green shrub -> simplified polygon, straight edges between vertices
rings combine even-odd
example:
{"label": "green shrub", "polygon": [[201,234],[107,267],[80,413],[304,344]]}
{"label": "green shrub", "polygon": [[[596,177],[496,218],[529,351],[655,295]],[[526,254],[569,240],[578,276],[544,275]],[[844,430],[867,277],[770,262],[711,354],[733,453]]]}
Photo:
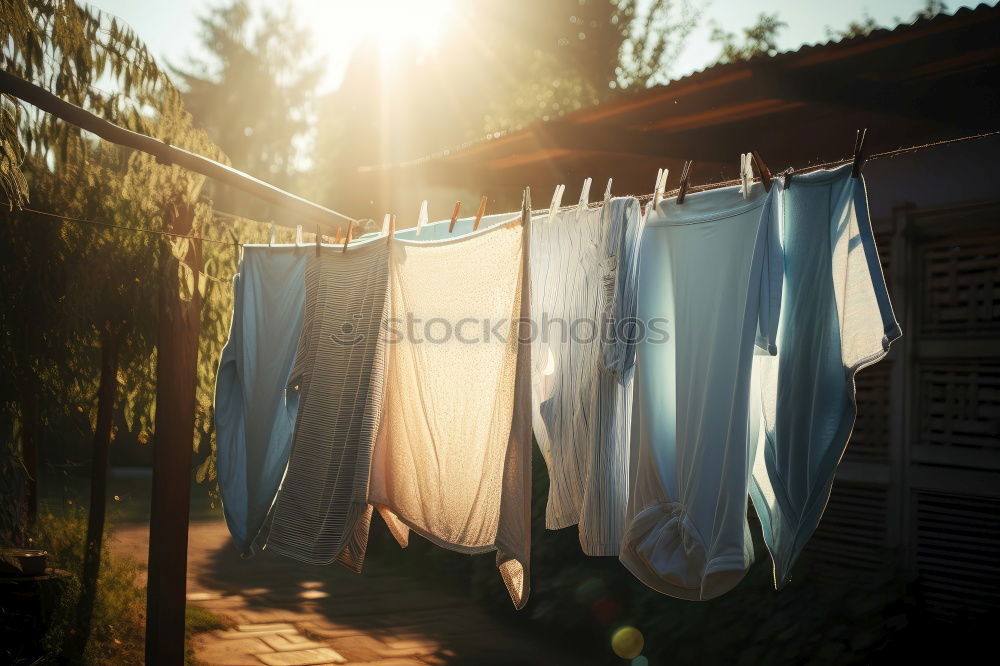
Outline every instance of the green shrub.
{"label": "green shrub", "polygon": [[[97,664],[114,663],[141,663],[143,658],[145,607],[145,591],[141,581],[141,568],[132,558],[112,554],[107,547],[110,535],[106,533],[92,624],[91,637],[85,652],[85,663]],[[65,570],[71,574],[72,581],[59,601],[45,644],[47,654],[57,656],[74,630],[75,610],[80,590],[79,577],[82,568],[87,519],[84,511],[78,507],[59,516],[50,513],[40,516],[34,545],[49,551],[49,565]]]}
{"label": "green shrub", "polygon": [[[142,567],[133,558],[112,553],[109,549],[110,531],[104,537],[104,549],[90,639],[85,654],[85,664],[137,664],[144,662],[144,640],[146,603]],[[47,658],[54,660],[74,630],[76,605],[80,590],[79,576],[81,572],[87,520],[83,509],[75,507],[59,516],[49,513],[40,517],[34,545],[49,552],[50,566],[66,570],[71,575],[47,603],[52,610],[52,623],[44,643]],[[189,604],[186,608],[186,634],[190,636],[200,632],[231,627],[230,621],[203,608]],[[189,650],[187,657],[190,662],[193,657]]]}

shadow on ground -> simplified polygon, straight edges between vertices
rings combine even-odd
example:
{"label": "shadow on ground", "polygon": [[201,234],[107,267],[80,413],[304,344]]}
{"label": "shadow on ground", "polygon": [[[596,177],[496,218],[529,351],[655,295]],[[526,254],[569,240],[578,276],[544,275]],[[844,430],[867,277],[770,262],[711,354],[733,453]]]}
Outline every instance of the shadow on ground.
{"label": "shadow on ground", "polygon": [[210,523],[192,529],[189,571],[189,600],[229,615],[242,624],[292,623],[306,639],[332,647],[351,663],[404,664],[580,664],[589,662],[570,651],[515,627],[485,610],[474,600],[455,593],[455,588],[416,578],[370,551],[362,575],[355,574],[338,565],[312,566],[265,551],[243,560],[230,542],[224,523]]}

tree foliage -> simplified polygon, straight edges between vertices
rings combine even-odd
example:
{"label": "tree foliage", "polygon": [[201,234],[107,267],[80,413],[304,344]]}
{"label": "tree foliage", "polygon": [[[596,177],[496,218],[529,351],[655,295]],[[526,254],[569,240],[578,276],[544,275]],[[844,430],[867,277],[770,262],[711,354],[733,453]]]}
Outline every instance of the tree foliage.
{"label": "tree foliage", "polygon": [[319,103],[313,179],[318,185],[314,194],[329,204],[343,207],[360,215],[380,216],[382,212],[369,207],[380,193],[358,193],[353,180],[359,166],[408,161],[494,133],[516,129],[537,120],[554,120],[569,112],[596,104],[624,91],[641,88],[664,80],[698,16],[688,0],[553,0],[542,3],[531,0],[470,0],[458,4],[453,28],[434,48],[423,50],[415,42],[387,50],[376,40],[367,40],[358,47],[348,65],[340,88]]}
{"label": "tree foliage", "polygon": [[746,60],[759,56],[772,56],[778,52],[777,39],[781,31],[788,27],[787,23],[781,20],[777,12],[772,13],[760,12],[755,23],[742,29],[740,35],[724,30],[717,24],[713,26],[710,40],[719,44],[721,49],[717,62],[722,63],[734,62]]}
{"label": "tree foliage", "polygon": [[[303,151],[313,123],[313,99],[322,69],[309,63],[310,41],[308,34],[296,24],[290,6],[279,12],[266,7],[255,17],[248,0],[236,0],[230,4],[212,8],[200,20],[200,39],[209,56],[208,62],[190,59],[186,67],[171,67],[183,91],[183,101],[198,127],[205,130],[230,158],[236,167],[282,187],[291,186],[306,157]],[[261,213],[259,203],[251,210],[223,191],[215,191],[212,196],[222,210]]]}
{"label": "tree foliage", "polygon": [[[866,10],[860,19],[855,19],[849,22],[845,28],[839,29],[833,29],[829,26],[826,27],[827,37],[832,40],[848,39],[867,36],[880,27],[878,23]],[[947,4],[941,0],[925,0],[924,6],[915,12],[911,18],[911,22],[923,19],[930,19],[947,10]],[[903,23],[903,20],[897,17],[893,21],[898,24]]]}
{"label": "tree foliage", "polygon": [[[0,411],[11,448],[1,470],[13,489],[32,483],[37,476],[14,443],[43,428],[81,422],[82,430],[60,433],[78,439],[77,455],[68,441],[61,446],[71,458],[84,459],[95,417],[101,332],[109,323],[127,321],[118,380],[121,391],[115,426],[124,426],[127,442],[150,442],[152,432],[156,358],[157,247],[170,242],[175,256],[185,257],[193,241],[158,235],[168,229],[171,212],[182,206],[195,207],[195,235],[225,237],[203,192],[204,178],[178,167],[159,164],[149,156],[98,142],[76,128],[4,98],[4,157],[16,163],[36,207],[85,222],[60,220],[27,211],[6,210],[0,232],[0,360],[9,379],[0,390]],[[97,11],[68,0],[17,0],[3,5],[3,23],[16,27],[1,49],[5,69],[120,125],[166,140],[185,149],[225,162],[225,156],[203,131],[196,129],[177,90],[131,30]],[[231,246],[203,250],[204,267],[221,272],[215,277],[191,270],[185,261],[179,261],[175,288],[191,296],[197,289],[209,314],[203,320],[197,444],[210,434],[211,375],[228,326],[229,277],[234,269]],[[6,539],[17,539],[25,507],[20,506],[4,517]],[[37,418],[26,418],[30,404],[40,405]],[[113,226],[147,230],[135,233]]]}

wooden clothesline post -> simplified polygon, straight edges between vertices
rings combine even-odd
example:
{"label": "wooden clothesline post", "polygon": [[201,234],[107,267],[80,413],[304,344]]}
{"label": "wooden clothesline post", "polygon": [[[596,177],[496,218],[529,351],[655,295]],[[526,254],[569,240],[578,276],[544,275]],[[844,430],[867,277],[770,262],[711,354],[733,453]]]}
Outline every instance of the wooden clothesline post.
{"label": "wooden clothesline post", "polygon": [[[186,577],[191,467],[201,298],[196,294],[186,302],[176,290],[177,260],[166,250],[161,260],[157,354],[156,430],[154,434],[153,473],[149,543],[145,658],[148,665],[183,665],[185,644]],[[61,99],[40,87],[0,70],[0,93],[11,95],[107,141],[147,153],[168,164],[175,164],[241,190],[292,213],[299,222],[313,222],[324,233],[332,236],[336,229],[355,220],[292,194],[221,163],[118,126]],[[172,231],[184,234],[192,233],[193,209],[183,209],[167,219]],[[201,267],[200,243],[194,242],[188,260]]]}

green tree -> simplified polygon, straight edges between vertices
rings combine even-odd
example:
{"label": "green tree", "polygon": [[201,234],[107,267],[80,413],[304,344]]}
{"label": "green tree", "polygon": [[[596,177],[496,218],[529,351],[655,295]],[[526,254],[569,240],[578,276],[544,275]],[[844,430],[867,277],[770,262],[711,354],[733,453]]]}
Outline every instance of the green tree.
{"label": "green tree", "polygon": [[[2,465],[3,475],[26,480],[28,524],[33,521],[37,491],[37,433],[47,417],[79,404],[91,423],[91,496],[74,636],[65,648],[65,658],[77,663],[86,651],[101,562],[108,456],[115,435],[113,418],[119,398],[124,398],[126,421],[142,430],[152,425],[157,451],[189,451],[198,421],[196,409],[207,371],[199,362],[199,347],[218,350],[224,337],[223,315],[214,312],[203,344],[201,309],[219,307],[218,299],[209,300],[202,245],[195,241],[66,224],[8,208],[0,257],[0,361],[14,381],[5,384],[1,398],[10,431],[20,436],[21,452]],[[226,159],[203,132],[196,130],[176,90],[132,32],[99,12],[67,0],[19,0],[1,5],[3,23],[13,27],[1,50],[5,69],[111,121],[215,159]],[[211,204],[202,197],[202,177],[96,141],[57,118],[23,110],[16,101],[4,99],[3,159],[18,164],[28,189],[47,208],[61,214],[123,226],[190,235],[212,226]],[[8,539],[24,538],[16,512],[4,515]],[[163,513],[163,491],[154,503],[154,514]],[[115,92],[98,89],[96,81]]]}
{"label": "green tree", "polygon": [[641,88],[664,79],[698,16],[687,0],[656,0],[650,3],[628,0],[558,0],[542,3],[531,0],[468,0],[456,9],[455,26],[477,26],[476,30],[453,29],[432,49],[422,53],[417,45],[401,45],[393,56],[380,49],[376,39],[363,42],[356,50],[346,70],[341,87],[320,103],[313,180],[323,186],[312,194],[332,206],[379,219],[386,192],[362,192],[356,185],[358,166],[411,160],[494,133],[515,129],[537,120],[555,119],[565,113],[601,102],[625,89]]}
{"label": "green tree", "polygon": [[[322,69],[309,61],[311,51],[309,34],[297,26],[289,4],[281,13],[264,7],[256,18],[247,0],[236,0],[230,4],[213,8],[200,19],[200,39],[209,56],[208,62],[190,59],[186,68],[172,67],[182,89],[185,106],[193,116],[197,126],[203,129],[229,157],[236,167],[281,187],[292,187],[304,159],[303,146],[309,138],[313,120],[313,99]],[[253,210],[239,203],[231,192],[211,188],[211,196],[224,211],[260,214],[261,206],[255,202]]]}
{"label": "green tree", "polygon": [[[843,29],[833,29],[829,26],[825,27],[828,39],[847,39],[867,36],[880,27],[873,17],[865,11],[860,19],[853,20]],[[923,19],[929,19],[947,10],[947,4],[941,0],[925,0],[924,6],[915,12],[911,18],[911,22]],[[893,21],[898,24],[904,21],[897,17]]]}
{"label": "green tree", "polygon": [[724,30],[718,24],[714,25],[709,40],[720,44],[721,52],[718,58],[717,63],[727,63],[747,60],[759,56],[773,56],[778,52],[777,39],[780,32],[788,27],[787,23],[781,20],[777,12],[770,14],[761,12],[753,25],[743,28],[740,35]]}
{"label": "green tree", "polygon": [[[0,5],[0,19],[9,29],[0,50],[0,62],[4,71],[36,83],[65,100],[132,128],[140,129],[144,122],[130,96],[161,87],[166,81],[141,41],[128,29],[99,12],[70,0],[11,0]],[[37,513],[37,445],[42,417],[41,403],[45,386],[42,376],[46,368],[64,368],[69,350],[53,342],[55,324],[61,320],[64,304],[61,300],[72,250],[55,227],[16,228],[24,233],[9,239],[19,256],[4,264],[7,282],[2,350],[4,368],[10,378],[1,401],[16,412],[16,429],[20,436],[19,464],[8,467],[12,476],[23,470],[26,495],[24,513],[27,525],[33,524]],[[25,149],[28,155],[26,186],[31,180],[31,170],[42,179],[51,160],[64,165],[72,142],[85,160],[89,143],[80,141],[81,131],[40,112],[28,112],[14,99],[4,95],[0,140],[5,165],[18,163]],[[15,194],[9,201],[15,207],[27,198],[27,189],[19,188],[16,175],[7,188]],[[107,81],[118,87],[116,92],[101,90],[94,84]],[[30,274],[39,279],[31,285],[21,282]]]}

